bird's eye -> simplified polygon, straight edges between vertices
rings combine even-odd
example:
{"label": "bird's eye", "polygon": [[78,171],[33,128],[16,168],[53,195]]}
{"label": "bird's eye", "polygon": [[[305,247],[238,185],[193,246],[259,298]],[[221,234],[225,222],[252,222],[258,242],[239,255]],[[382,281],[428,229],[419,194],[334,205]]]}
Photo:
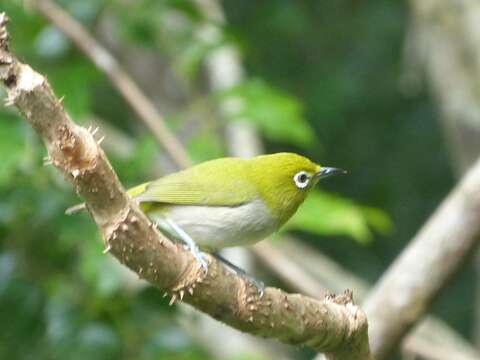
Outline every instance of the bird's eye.
{"label": "bird's eye", "polygon": [[310,180],[310,176],[305,171],[301,171],[296,174],[295,173],[294,179],[293,177],[296,186],[301,189],[307,187]]}

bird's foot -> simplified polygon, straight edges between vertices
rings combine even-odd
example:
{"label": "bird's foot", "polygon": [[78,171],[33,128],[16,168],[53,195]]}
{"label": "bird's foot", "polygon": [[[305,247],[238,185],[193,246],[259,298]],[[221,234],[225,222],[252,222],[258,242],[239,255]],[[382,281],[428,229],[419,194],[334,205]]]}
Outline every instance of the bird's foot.
{"label": "bird's foot", "polygon": [[188,244],[184,246],[188,249],[189,249],[195,259],[200,265],[204,273],[204,275],[207,275],[208,271],[208,262],[206,257],[204,253],[202,253],[196,245],[192,246]]}
{"label": "bird's foot", "polygon": [[189,249],[193,256],[203,269],[204,275],[207,275],[208,271],[208,264],[207,260],[205,256],[199,249],[195,242],[183,229],[170,219],[166,217],[165,221],[173,232],[177,235],[177,237],[185,243],[188,249]]}
{"label": "bird's foot", "polygon": [[262,296],[263,298],[265,286],[263,282],[259,280],[257,280],[252,276],[246,273],[242,274],[237,274],[242,277],[247,281],[251,283],[256,287],[258,296],[261,300]]}
{"label": "bird's foot", "polygon": [[211,254],[221,262],[225,264],[229,269],[237,275],[241,277],[246,281],[252,284],[256,287],[259,298],[263,298],[265,286],[263,282],[261,281],[256,280],[253,276],[249,274],[244,270],[236,265],[232,263],[219,254],[217,253],[215,253]]}

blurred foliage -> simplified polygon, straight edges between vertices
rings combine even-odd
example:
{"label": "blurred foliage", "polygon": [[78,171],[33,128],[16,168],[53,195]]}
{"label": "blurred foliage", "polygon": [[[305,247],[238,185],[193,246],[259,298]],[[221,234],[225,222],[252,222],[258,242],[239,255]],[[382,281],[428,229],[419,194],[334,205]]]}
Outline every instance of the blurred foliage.
{"label": "blurred foliage", "polygon": [[178,0],[171,0],[163,1],[149,0],[147,1],[121,2],[112,9],[116,17],[116,21],[122,24],[119,35],[125,40],[136,44],[140,44],[146,47],[160,50],[172,59],[172,69],[178,72],[188,80],[192,80],[198,73],[200,65],[210,50],[220,45],[223,41],[222,36],[216,36],[213,40],[200,29],[205,20],[202,15],[202,11],[192,1]]}
{"label": "blurred foliage", "polygon": [[228,90],[220,97],[220,101],[229,103],[228,121],[252,121],[263,134],[267,140],[282,142],[300,147],[305,149],[313,145],[314,135],[312,129],[303,115],[303,109],[300,101],[268,85],[263,81],[257,79],[248,81]]}
{"label": "blurred foliage", "polygon": [[[194,2],[185,0],[102,1],[90,0],[63,0],[58,2],[112,48],[119,57],[135,57],[156,86],[172,103],[166,116],[196,162],[225,155],[224,121],[250,121],[260,130],[268,152],[289,151],[301,152],[322,164],[347,168],[350,175],[326,180],[290,222],[288,227],[362,277],[376,279],[436,206],[453,183],[441,134],[431,102],[423,92],[407,96],[398,89],[407,12],[403,3],[378,0],[363,2],[352,0],[325,2],[313,0],[289,1],[223,1],[227,17],[226,27],[208,23]],[[204,347],[189,336],[176,320],[180,314],[155,290],[132,279],[111,258],[102,254],[102,244],[94,224],[86,215],[66,217],[63,210],[79,200],[54,168],[42,166],[45,149],[33,132],[11,108],[0,108],[0,295],[0,322],[7,325],[0,330],[0,358],[18,359],[83,359],[199,359],[209,357]],[[127,187],[172,169],[155,143],[103,75],[52,26],[17,0],[2,1],[2,8],[11,18],[12,49],[25,61],[46,75],[59,96],[65,96],[65,106],[77,122],[89,126],[95,116],[121,132],[129,142],[128,151],[117,151],[126,144],[104,145],[118,174]],[[243,83],[219,94],[209,94],[203,65],[210,52],[226,42],[240,48],[248,76]],[[436,311],[459,329],[468,334],[472,306],[456,300],[474,298],[465,275],[455,289],[456,298],[441,299]],[[143,59],[154,52],[166,64],[165,68],[148,67]],[[216,107],[227,102],[230,110],[225,119],[218,119]],[[249,358],[248,348],[239,358]]]}

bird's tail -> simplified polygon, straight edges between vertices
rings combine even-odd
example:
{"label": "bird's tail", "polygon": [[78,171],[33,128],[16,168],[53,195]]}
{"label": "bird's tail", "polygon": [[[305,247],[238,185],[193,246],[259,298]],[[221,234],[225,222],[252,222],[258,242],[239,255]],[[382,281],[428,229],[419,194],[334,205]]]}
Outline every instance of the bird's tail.
{"label": "bird's tail", "polygon": [[68,208],[67,210],[66,208],[65,214],[70,215],[76,214],[77,213],[86,209],[86,207],[85,203],[81,203]]}

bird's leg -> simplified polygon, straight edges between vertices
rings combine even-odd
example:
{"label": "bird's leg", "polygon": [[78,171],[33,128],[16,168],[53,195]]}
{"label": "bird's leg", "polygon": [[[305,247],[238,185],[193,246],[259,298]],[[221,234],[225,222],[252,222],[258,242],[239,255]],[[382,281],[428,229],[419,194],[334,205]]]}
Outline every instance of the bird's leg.
{"label": "bird's leg", "polygon": [[264,289],[265,287],[263,282],[256,280],[253,276],[249,274],[244,270],[231,262],[222,256],[217,252],[211,254],[218,260],[223,263],[232,271],[236,274],[242,277],[253,284],[254,284],[257,289],[260,298],[262,298],[264,293]]}
{"label": "bird's leg", "polygon": [[184,242],[187,245],[195,259],[199,262],[203,270],[205,275],[208,273],[208,264],[204,256],[200,251],[197,245],[193,239],[179,226],[169,218],[165,218],[165,221],[178,238]]}

